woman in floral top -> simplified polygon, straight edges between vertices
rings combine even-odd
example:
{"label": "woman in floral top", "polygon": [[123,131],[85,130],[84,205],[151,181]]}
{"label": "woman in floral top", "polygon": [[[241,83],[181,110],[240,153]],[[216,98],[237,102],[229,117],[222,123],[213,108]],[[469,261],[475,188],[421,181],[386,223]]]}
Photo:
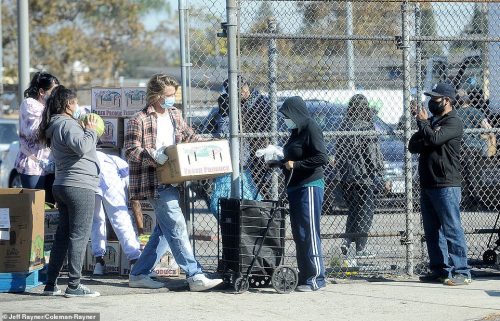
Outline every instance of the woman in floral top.
{"label": "woman in floral top", "polygon": [[52,91],[59,83],[58,79],[54,76],[48,73],[42,72],[37,72],[33,77],[28,88],[24,93],[25,98],[20,106],[19,115],[19,151],[15,163],[15,167],[21,177],[21,181],[23,188],[29,188],[44,189],[46,193],[46,202],[55,203],[52,194],[52,184],[54,180],[54,166],[50,154],[50,149],[45,146],[40,144],[38,140],[38,131],[47,98],[49,97]]}

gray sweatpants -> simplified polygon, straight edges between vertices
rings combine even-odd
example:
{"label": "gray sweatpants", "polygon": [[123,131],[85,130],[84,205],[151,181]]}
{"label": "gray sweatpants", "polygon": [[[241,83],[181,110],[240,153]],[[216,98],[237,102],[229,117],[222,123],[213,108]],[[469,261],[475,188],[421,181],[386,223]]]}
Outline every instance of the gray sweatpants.
{"label": "gray sweatpants", "polygon": [[90,236],[93,215],[95,204],[95,191],[90,189],[74,187],[55,185],[53,188],[53,194],[59,210],[60,215],[59,222],[50,256],[47,279],[47,284],[51,285],[56,284],[57,279],[64,262],[66,255],[68,255],[69,287],[77,287],[80,282],[81,273],[87,244]]}

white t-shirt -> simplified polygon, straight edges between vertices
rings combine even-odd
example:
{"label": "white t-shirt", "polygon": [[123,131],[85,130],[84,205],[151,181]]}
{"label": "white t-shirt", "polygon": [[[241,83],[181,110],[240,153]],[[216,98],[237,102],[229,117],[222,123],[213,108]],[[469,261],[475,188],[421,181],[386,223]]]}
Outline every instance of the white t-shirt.
{"label": "white t-shirt", "polygon": [[157,129],[156,146],[156,150],[163,146],[169,146],[173,145],[175,141],[174,136],[174,130],[173,126],[172,121],[168,112],[161,114],[157,113]]}

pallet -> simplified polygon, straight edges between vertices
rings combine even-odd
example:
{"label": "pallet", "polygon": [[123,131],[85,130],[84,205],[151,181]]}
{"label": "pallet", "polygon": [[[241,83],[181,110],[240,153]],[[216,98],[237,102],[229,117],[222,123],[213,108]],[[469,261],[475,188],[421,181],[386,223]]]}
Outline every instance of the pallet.
{"label": "pallet", "polygon": [[0,293],[11,292],[15,293],[18,292],[23,292],[27,290],[38,286],[43,283],[39,279],[39,271],[42,269],[41,268],[32,271],[24,272],[0,273]]}

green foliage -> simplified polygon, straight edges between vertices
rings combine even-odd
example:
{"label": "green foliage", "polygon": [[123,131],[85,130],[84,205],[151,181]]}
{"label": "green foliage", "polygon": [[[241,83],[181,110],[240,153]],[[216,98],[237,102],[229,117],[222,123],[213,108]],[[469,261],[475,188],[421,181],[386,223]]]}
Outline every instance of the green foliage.
{"label": "green foliage", "polygon": [[[359,3],[353,2],[352,7],[352,12],[353,34],[360,36],[390,36],[400,33],[400,27],[401,15],[399,3],[376,3],[365,2]],[[318,35],[346,35],[347,31],[347,2],[306,2],[298,4],[298,9],[303,15],[303,24],[301,30],[301,34]],[[312,54],[323,56],[343,56],[346,52],[346,46],[345,41],[318,40],[307,40],[307,46]],[[393,55],[397,54],[393,43],[385,41],[353,41],[354,47],[356,51],[359,55],[368,56],[373,54],[380,55]],[[298,52],[304,45],[304,40],[298,40],[294,42]]]}
{"label": "green foliage", "polygon": [[[431,4],[429,3],[421,3],[421,36],[437,36],[437,26]],[[425,41],[421,43],[422,47],[422,60],[436,55],[442,55],[442,49],[441,45],[442,43],[434,41]]]}
{"label": "green foliage", "polygon": [[[29,0],[29,6],[30,54],[31,66],[49,71],[54,74],[64,83],[70,86],[82,85],[89,82],[93,79],[100,79],[103,85],[109,85],[116,76],[129,68],[127,58],[131,55],[125,55],[129,50],[136,51],[140,48],[154,48],[160,50],[151,39],[151,32],[146,31],[141,20],[142,16],[151,10],[170,10],[163,0],[85,0],[81,1],[73,0],[61,1],[39,0]],[[4,56],[6,68],[6,74],[17,74],[17,2],[13,0],[5,0],[2,6],[2,20],[4,28]],[[79,61],[88,66],[90,71],[87,75],[76,75],[72,67],[75,61]]]}
{"label": "green foliage", "polygon": [[[475,35],[487,35],[487,14],[485,4],[481,3],[476,3],[474,6],[474,10],[472,18],[470,22],[466,25],[464,29],[460,34],[464,36]],[[473,41],[455,41],[451,43],[451,50],[455,52],[465,51],[470,49],[474,50],[481,49],[481,43]]]}

